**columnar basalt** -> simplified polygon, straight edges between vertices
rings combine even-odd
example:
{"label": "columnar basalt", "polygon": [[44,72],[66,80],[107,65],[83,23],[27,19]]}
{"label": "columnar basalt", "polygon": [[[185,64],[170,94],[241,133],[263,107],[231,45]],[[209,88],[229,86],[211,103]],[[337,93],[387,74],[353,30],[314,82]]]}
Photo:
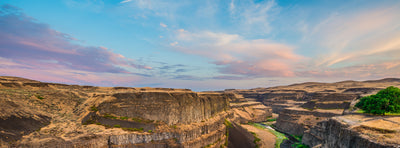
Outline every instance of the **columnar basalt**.
{"label": "columnar basalt", "polygon": [[221,112],[228,110],[228,101],[229,97],[225,94],[208,93],[208,94],[182,91],[182,92],[177,91],[167,92],[160,92],[144,91],[142,92],[118,93],[112,95],[111,99],[101,102],[97,107],[99,110],[100,114],[111,114],[131,118],[141,118],[151,120],[163,121],[169,125],[181,123],[183,124],[187,124],[204,120],[216,115]]}
{"label": "columnar basalt", "polygon": [[355,148],[382,148],[399,147],[400,145],[399,139],[400,133],[399,134],[400,125],[399,121],[400,117],[379,117],[360,115],[347,115],[345,116],[340,116],[331,118],[331,119],[320,122],[315,126],[305,132],[302,142],[312,147],[318,147],[329,148],[333,147],[342,148],[346,148],[350,147]]}
{"label": "columnar basalt", "polygon": [[[400,119],[396,117],[374,117],[362,115],[356,116],[352,107],[360,97],[374,93],[389,86],[400,87],[400,79],[388,79],[361,82],[353,81],[346,81],[335,83],[307,83],[267,88],[258,88],[246,90],[237,90],[233,89],[217,92],[204,92],[200,93],[185,89],[161,88],[100,87],[44,83],[37,81],[13,77],[0,77],[0,147],[127,147],[152,147],[156,148],[173,147],[231,147],[254,146],[254,136],[240,126],[249,122],[261,122],[272,116],[272,112],[279,114],[275,126],[281,131],[296,135],[304,135],[302,142],[310,146],[323,147],[394,147],[399,146]],[[245,137],[242,141],[238,142],[241,137]]]}
{"label": "columnar basalt", "polygon": [[[0,145],[12,147],[222,147],[228,146],[228,129],[225,123],[230,121],[237,122],[235,113],[231,108],[230,101],[237,102],[248,102],[242,98],[236,98],[236,94],[209,92],[198,93],[187,89],[157,88],[99,87],[46,83],[14,77],[0,77],[0,103],[1,107],[0,118]],[[246,120],[253,121],[261,121],[271,114],[270,110],[257,101],[256,104],[247,104],[239,108],[245,108],[252,117]]]}

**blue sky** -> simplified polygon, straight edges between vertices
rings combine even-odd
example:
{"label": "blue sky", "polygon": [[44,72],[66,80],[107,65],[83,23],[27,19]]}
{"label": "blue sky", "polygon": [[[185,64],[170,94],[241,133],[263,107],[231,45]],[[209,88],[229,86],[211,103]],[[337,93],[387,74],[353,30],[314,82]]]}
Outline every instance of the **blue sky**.
{"label": "blue sky", "polygon": [[206,90],[216,90],[228,88],[245,88],[264,87],[311,81],[329,82],[353,79],[358,80],[377,79],[389,77],[400,77],[400,1],[394,0],[377,1],[373,0],[334,0],[283,0],[279,1],[245,0],[164,1],[156,0],[57,0],[28,1],[24,0],[6,0],[0,2],[0,75],[19,76],[43,81],[73,84],[107,86],[159,87],[189,88],[197,91]]}

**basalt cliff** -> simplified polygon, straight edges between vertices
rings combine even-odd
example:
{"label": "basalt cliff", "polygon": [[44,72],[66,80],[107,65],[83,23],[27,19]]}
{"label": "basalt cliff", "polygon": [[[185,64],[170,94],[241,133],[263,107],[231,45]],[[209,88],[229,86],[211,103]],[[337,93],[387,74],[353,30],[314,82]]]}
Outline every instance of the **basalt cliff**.
{"label": "basalt cliff", "polygon": [[[363,148],[368,147],[400,147],[400,117],[394,116],[377,116],[367,115],[355,112],[354,104],[363,96],[373,94],[389,86],[400,87],[400,79],[386,79],[370,81],[346,81],[334,83],[306,83],[266,88],[244,89],[231,89],[223,91],[205,92],[194,92],[188,89],[158,88],[101,87],[59,84],[53,83],[46,83],[22,78],[1,76],[0,81],[0,147],[150,147],[155,148],[178,147],[229,147],[233,148],[254,147],[274,147],[275,142],[273,137],[264,136],[261,141],[254,135],[263,133],[252,127],[247,123],[263,122],[272,116],[277,117],[274,126],[275,130],[294,136],[303,136],[301,143],[313,147],[338,147],[342,148],[351,147]],[[284,142],[281,147],[291,147]],[[265,137],[273,139],[268,141]]]}
{"label": "basalt cliff", "polygon": [[[199,93],[186,89],[154,88],[102,87],[57,84],[53,83],[47,83],[15,77],[0,77],[0,147],[151,147],[155,148],[162,147],[221,147],[245,145],[249,147],[256,145],[252,142],[255,138],[249,133],[240,127],[240,123],[264,121],[267,116],[271,116],[272,110],[259,102],[250,102],[237,98],[235,94],[229,93]],[[229,140],[227,135],[238,137],[248,137],[240,140]]]}
{"label": "basalt cliff", "polygon": [[240,94],[246,98],[261,102],[266,106],[272,108],[273,113],[280,115],[274,124],[277,130],[292,135],[303,137],[302,143],[311,147],[340,148],[354,147],[361,148],[369,147],[373,148],[388,147],[400,147],[400,143],[398,138],[400,133],[400,121],[398,116],[374,116],[357,113],[354,105],[358,102],[361,97],[377,93],[378,91],[390,86],[400,87],[400,79],[390,78],[385,79],[368,81],[346,81],[334,83],[317,83],[313,82],[266,88],[259,88],[243,90],[230,89],[222,92],[229,93]]}

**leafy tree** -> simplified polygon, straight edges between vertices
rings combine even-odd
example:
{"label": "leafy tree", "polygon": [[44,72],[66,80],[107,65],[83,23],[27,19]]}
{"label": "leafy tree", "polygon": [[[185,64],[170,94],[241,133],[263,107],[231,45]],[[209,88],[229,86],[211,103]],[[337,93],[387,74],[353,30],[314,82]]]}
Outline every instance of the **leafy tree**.
{"label": "leafy tree", "polygon": [[360,99],[360,103],[359,101],[355,106],[362,109],[367,113],[378,114],[383,115],[386,113],[400,113],[400,89],[396,87],[391,86],[387,88],[380,91],[375,95],[367,96]]}

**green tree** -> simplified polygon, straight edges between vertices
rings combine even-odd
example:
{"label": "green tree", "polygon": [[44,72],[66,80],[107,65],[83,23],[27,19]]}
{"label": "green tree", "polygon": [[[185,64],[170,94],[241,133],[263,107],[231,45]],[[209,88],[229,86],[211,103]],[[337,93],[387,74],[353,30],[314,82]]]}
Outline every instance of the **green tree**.
{"label": "green tree", "polygon": [[355,106],[362,109],[367,113],[378,114],[383,115],[386,113],[400,113],[400,89],[396,87],[391,86],[387,88],[380,91],[375,95],[367,96],[360,99],[360,103],[359,101]]}

